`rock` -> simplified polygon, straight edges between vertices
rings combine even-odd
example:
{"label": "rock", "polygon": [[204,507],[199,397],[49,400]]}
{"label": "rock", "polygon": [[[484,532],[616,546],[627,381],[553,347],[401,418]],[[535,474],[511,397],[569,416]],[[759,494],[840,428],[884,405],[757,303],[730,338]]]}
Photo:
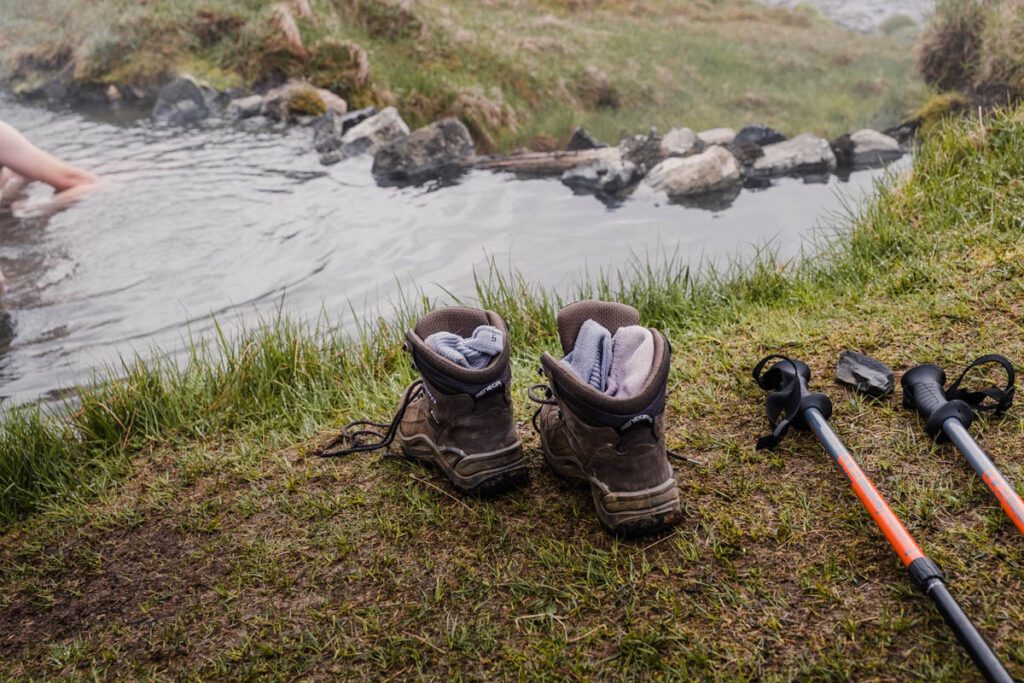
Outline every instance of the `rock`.
{"label": "rock", "polygon": [[330,166],[339,163],[345,158],[340,149],[335,149],[322,154],[319,159],[321,164],[325,166]]}
{"label": "rock", "polygon": [[899,158],[903,156],[903,151],[898,140],[877,131],[869,129],[863,129],[852,133],[849,137],[853,144],[852,165],[857,168],[862,168],[881,165]]}
{"label": "rock", "polygon": [[105,91],[105,95],[108,101],[113,104],[115,103],[122,102],[123,96],[115,84],[110,84]]}
{"label": "rock", "polygon": [[603,148],[607,146],[606,144],[601,142],[595,138],[583,127],[577,127],[574,131],[566,147],[566,151],[571,151]]}
{"label": "rock", "polygon": [[726,127],[721,127],[703,131],[697,134],[697,137],[707,146],[715,145],[728,146],[733,144],[737,133],[734,129]]}
{"label": "rock", "polygon": [[733,144],[753,143],[763,147],[767,145],[774,144],[787,140],[786,136],[780,132],[768,126],[761,124],[753,124],[743,128],[736,135],[733,141]]}
{"label": "rock", "polygon": [[380,147],[375,154],[372,172],[378,178],[393,181],[423,180],[459,166],[475,152],[473,140],[466,126],[457,118],[445,118],[419,129],[408,135]]}
{"label": "rock", "polygon": [[0,349],[4,349],[10,345],[14,338],[16,333],[16,327],[14,319],[8,310],[0,310]]}
{"label": "rock", "polygon": [[313,124],[314,137],[313,138],[313,147],[319,153],[324,154],[335,150],[340,149],[342,133],[339,119],[342,118],[332,111],[327,111],[324,115],[318,118]]}
{"label": "rock", "polygon": [[826,173],[834,170],[837,164],[835,156],[828,141],[809,133],[805,133],[786,141],[768,145],[763,148],[764,155],[754,161],[751,171],[753,175],[763,177],[773,177],[787,175]]}
{"label": "rock", "polygon": [[636,135],[623,139],[618,146],[623,158],[634,163],[643,173],[656,166],[665,158],[661,148],[661,139],[653,128],[648,135]]}
{"label": "rock", "polygon": [[860,393],[879,398],[893,393],[895,384],[893,373],[889,367],[877,360],[869,356],[848,350],[844,350],[840,355],[836,371],[836,379],[839,383],[850,386]]}
{"label": "rock", "polygon": [[694,131],[688,128],[672,128],[662,138],[660,144],[660,150],[663,157],[683,157],[692,155],[703,151],[704,145],[699,139]]}
{"label": "rock", "polygon": [[295,122],[301,116],[322,116],[328,109],[326,102],[320,94],[320,90],[307,83],[299,81],[290,81],[285,84],[269,91],[264,95],[260,113],[273,120],[291,122]]}
{"label": "rock", "polygon": [[410,129],[394,107],[386,107],[385,109],[352,127],[342,136],[341,145],[342,159],[364,153],[373,153],[381,146],[409,135]]}
{"label": "rock", "polygon": [[639,170],[633,162],[621,160],[600,160],[592,164],[567,170],[561,176],[561,182],[578,193],[588,193],[608,195],[620,192],[630,187],[638,181],[640,177]]}
{"label": "rock", "polygon": [[237,98],[230,101],[227,106],[227,110],[228,114],[240,119],[250,118],[260,114],[263,101],[262,95],[252,95],[252,96]]}
{"label": "rock", "polygon": [[341,133],[343,134],[355,126],[377,114],[378,110],[376,106],[371,106],[365,108],[351,111],[347,113],[339,119]]}
{"label": "rock", "polygon": [[750,166],[759,158],[765,155],[762,147],[752,142],[742,142],[738,144],[735,142],[729,146],[729,149],[741,164],[745,166]]}
{"label": "rock", "polygon": [[853,156],[854,144],[849,134],[845,134],[828,141],[837,161],[837,168],[844,169],[853,167]]}
{"label": "rock", "polygon": [[338,149],[342,146],[342,138],[347,131],[377,113],[377,108],[372,106],[367,108],[353,111],[342,115],[331,109],[313,122],[314,138],[314,149],[322,154]]}
{"label": "rock", "polygon": [[175,126],[181,126],[195,123],[209,116],[211,112],[206,92],[192,76],[185,75],[174,79],[162,87],[159,91],[153,112],[154,118],[159,122]]}
{"label": "rock", "polygon": [[666,159],[650,170],[643,182],[655,190],[667,192],[670,196],[690,196],[720,191],[739,184],[742,178],[741,166],[730,152],[721,146],[713,146],[702,153],[685,158],[675,157]]}
{"label": "rock", "polygon": [[887,129],[882,133],[899,141],[905,152],[912,146],[917,132],[921,125],[921,119],[915,119]]}
{"label": "rock", "polygon": [[318,94],[324,103],[328,112],[333,112],[342,115],[346,114],[347,110],[347,102],[342,98],[329,90],[323,89],[317,89]]}

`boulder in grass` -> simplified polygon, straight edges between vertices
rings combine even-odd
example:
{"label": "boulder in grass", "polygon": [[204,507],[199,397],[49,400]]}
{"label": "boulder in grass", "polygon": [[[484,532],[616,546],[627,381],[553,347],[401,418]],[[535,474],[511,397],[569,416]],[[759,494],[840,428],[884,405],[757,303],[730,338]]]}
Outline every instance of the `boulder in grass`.
{"label": "boulder in grass", "polygon": [[165,85],[159,91],[152,115],[158,122],[174,126],[190,125],[206,118],[211,114],[210,99],[206,90],[191,76],[185,75],[176,78]]}
{"label": "boulder in grass", "polygon": [[410,129],[394,107],[386,107],[378,113],[357,124],[345,132],[341,140],[341,157],[345,158],[365,153],[374,153],[379,147],[404,137],[410,134]]}
{"label": "boulder in grass", "polygon": [[828,141],[809,133],[805,133],[788,140],[763,147],[763,156],[754,160],[751,169],[751,174],[756,177],[766,178],[790,175],[808,175],[829,173],[837,168],[836,157]]}
{"label": "boulder in grass", "polygon": [[692,155],[703,151],[704,145],[695,132],[688,128],[681,127],[671,129],[661,138],[660,147],[661,152],[664,157],[683,157]]}
{"label": "boulder in grass", "polygon": [[684,197],[719,192],[739,185],[742,179],[742,169],[735,157],[726,149],[720,146],[713,146],[702,153],[688,157],[674,157],[666,159],[650,170],[643,182],[655,190],[666,192],[669,196]]}
{"label": "boulder in grass", "polygon": [[561,182],[580,194],[614,195],[621,192],[633,186],[640,178],[639,170],[634,163],[620,159],[602,159],[591,164],[566,170],[561,177]]}
{"label": "boulder in grass", "polygon": [[456,118],[445,118],[421,128],[402,138],[381,146],[375,154],[372,172],[379,179],[388,182],[417,182],[438,176],[462,167],[463,162],[474,155],[475,150],[473,140],[466,126]]}

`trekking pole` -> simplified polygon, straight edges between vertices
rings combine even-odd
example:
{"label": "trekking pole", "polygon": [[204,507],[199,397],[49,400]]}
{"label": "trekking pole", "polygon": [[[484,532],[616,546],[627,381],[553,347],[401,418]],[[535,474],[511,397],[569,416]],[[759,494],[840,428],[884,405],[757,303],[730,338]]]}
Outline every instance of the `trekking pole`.
{"label": "trekking pole", "polygon": [[[837,465],[847,477],[853,490],[900,558],[914,582],[932,601],[984,677],[991,682],[1013,682],[1011,678],[992,650],[949,592],[941,569],[926,556],[829,425],[828,420],[832,412],[832,403],[825,394],[809,392],[810,370],[805,363],[777,355],[770,355],[760,361],[753,370],[754,378],[760,387],[769,392],[766,401],[768,417],[774,432],[758,440],[757,449],[774,448],[790,427],[813,432]],[[778,361],[762,373],[767,363],[773,360]]]}
{"label": "trekking pole", "polygon": [[[968,366],[957,380],[948,389],[944,388],[946,377],[945,372],[936,365],[920,365],[906,372],[901,380],[904,406],[917,411],[924,422],[924,429],[927,435],[939,442],[946,440],[952,441],[978,475],[999,501],[1003,509],[1020,532],[1024,534],[1024,502],[1000,472],[985,452],[969,433],[968,428],[978,413],[988,411],[1000,417],[1009,408],[1013,398],[1015,374],[1012,364],[1004,357],[993,354],[981,357]],[[1001,365],[1007,373],[1008,381],[1005,388],[991,387],[981,392],[968,392],[960,388],[960,384],[971,369],[992,363]],[[985,399],[992,399],[993,403],[985,404]]]}

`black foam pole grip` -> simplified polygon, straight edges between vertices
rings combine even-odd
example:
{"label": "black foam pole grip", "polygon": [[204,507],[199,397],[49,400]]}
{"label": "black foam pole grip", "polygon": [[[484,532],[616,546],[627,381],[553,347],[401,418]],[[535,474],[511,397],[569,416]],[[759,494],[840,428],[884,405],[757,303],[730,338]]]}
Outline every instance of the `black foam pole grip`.
{"label": "black foam pole grip", "polygon": [[915,367],[905,373],[901,379],[904,406],[916,410],[924,422],[924,429],[929,436],[938,440],[944,438],[943,423],[950,418],[957,418],[966,428],[973,420],[974,414],[969,405],[960,400],[947,400],[944,386],[946,378],[943,370],[935,365],[928,364]]}

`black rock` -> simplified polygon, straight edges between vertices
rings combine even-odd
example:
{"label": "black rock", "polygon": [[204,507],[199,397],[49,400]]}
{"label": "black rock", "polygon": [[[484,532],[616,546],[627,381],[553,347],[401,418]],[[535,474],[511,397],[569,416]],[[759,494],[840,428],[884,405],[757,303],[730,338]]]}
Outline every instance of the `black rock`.
{"label": "black rock", "polygon": [[840,355],[836,371],[836,380],[840,383],[851,387],[858,392],[878,398],[891,394],[894,390],[895,385],[893,372],[888,366],[869,356],[848,350],[844,350]]}
{"label": "black rock", "polygon": [[573,151],[591,149],[603,148],[607,146],[606,144],[601,142],[595,138],[583,127],[577,127],[574,131],[571,138],[566,147],[566,151]]}
{"label": "black rock", "polygon": [[830,141],[829,143],[836,158],[838,168],[843,169],[852,167],[854,164],[854,159],[855,145],[849,134],[844,134]]}
{"label": "black rock", "polygon": [[768,126],[761,124],[752,124],[741,129],[734,139],[733,145],[738,145],[748,143],[752,143],[761,146],[772,144],[785,141],[787,138],[784,134]]}
{"label": "black rock", "polygon": [[200,86],[195,80],[187,76],[182,76],[173,80],[161,88],[153,111],[153,116],[157,121],[171,125],[179,126],[192,124],[209,116],[211,112],[207,91]]}

